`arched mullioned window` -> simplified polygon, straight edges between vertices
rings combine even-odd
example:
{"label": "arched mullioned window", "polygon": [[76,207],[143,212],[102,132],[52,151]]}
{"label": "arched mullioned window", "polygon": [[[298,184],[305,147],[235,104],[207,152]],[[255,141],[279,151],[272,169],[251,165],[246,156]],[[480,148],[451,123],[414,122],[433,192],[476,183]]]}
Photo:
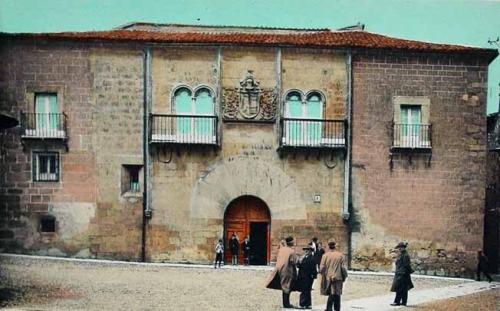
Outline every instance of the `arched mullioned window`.
{"label": "arched mullioned window", "polygon": [[312,145],[320,143],[322,136],[322,122],[323,116],[324,96],[318,91],[311,91],[306,94],[298,90],[292,90],[285,94],[285,134],[284,139],[287,140],[286,143],[297,145]]}
{"label": "arched mullioned window", "polygon": [[178,114],[191,114],[193,109],[192,98],[192,92],[189,88],[185,87],[181,87],[174,91],[174,105],[175,113]]}
{"label": "arched mullioned window", "polygon": [[211,115],[213,115],[214,111],[214,102],[212,92],[211,90],[205,87],[201,87],[196,90],[194,99],[195,109],[196,114]]}
{"label": "arched mullioned window", "polygon": [[178,139],[191,142],[209,142],[215,139],[215,119],[213,118],[215,110],[214,107],[214,93],[209,87],[203,86],[199,86],[193,90],[187,86],[177,87],[173,94],[173,109],[176,115],[177,129]]}
{"label": "arched mullioned window", "polygon": [[196,88],[194,92],[192,91],[190,87],[184,86],[177,88],[174,92],[173,101],[174,103],[173,108],[176,114],[201,115],[214,115],[214,105],[213,92],[210,88],[203,86]]}

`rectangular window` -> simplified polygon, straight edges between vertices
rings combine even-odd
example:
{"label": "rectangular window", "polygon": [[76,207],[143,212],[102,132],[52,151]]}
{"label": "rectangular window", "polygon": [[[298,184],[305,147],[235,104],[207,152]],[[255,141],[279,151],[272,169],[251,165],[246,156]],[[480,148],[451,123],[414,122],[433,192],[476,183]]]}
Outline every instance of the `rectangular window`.
{"label": "rectangular window", "polygon": [[55,182],[59,181],[59,154],[56,152],[33,152],[33,181],[40,182]]}
{"label": "rectangular window", "polygon": [[421,129],[421,106],[403,105],[401,107],[401,122],[402,126],[401,130],[402,132],[402,136],[408,140],[412,140],[412,138],[418,139]]}
{"label": "rectangular window", "polygon": [[398,148],[408,148],[413,149],[424,148],[431,149],[431,136],[430,111],[430,100],[428,97],[420,96],[393,96],[394,110],[393,147]]}
{"label": "rectangular window", "polygon": [[40,219],[40,231],[48,233],[48,232],[52,233],[56,231],[56,221],[55,217],[51,216],[45,216]]}
{"label": "rectangular window", "polygon": [[121,186],[122,190],[122,194],[129,192],[135,193],[139,193],[141,191],[140,176],[142,165],[122,165],[122,184]]}
{"label": "rectangular window", "polygon": [[36,128],[42,130],[58,130],[58,112],[57,94],[51,93],[35,93],[35,100]]}

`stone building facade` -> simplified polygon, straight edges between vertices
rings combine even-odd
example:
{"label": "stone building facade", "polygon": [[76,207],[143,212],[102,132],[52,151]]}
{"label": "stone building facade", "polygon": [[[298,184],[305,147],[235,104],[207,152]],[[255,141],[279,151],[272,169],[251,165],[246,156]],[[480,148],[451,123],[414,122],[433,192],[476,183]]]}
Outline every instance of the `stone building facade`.
{"label": "stone building facade", "polygon": [[474,268],[475,251],[482,246],[486,147],[485,107],[487,66],[498,54],[492,50],[426,43],[386,37],[354,29],[344,31],[287,29],[208,27],[140,24],[106,32],[43,34],[3,34],[0,39],[0,106],[21,118],[21,127],[3,133],[4,170],[0,188],[0,246],[3,251],[89,258],[206,263],[213,260],[213,248],[218,239],[249,235],[254,249],[253,264],[268,264],[274,260],[280,240],[291,234],[302,247],[314,236],[324,241],[333,236],[349,259],[352,269],[386,270],[391,268],[391,250],[399,240],[408,241],[419,273],[465,276]]}

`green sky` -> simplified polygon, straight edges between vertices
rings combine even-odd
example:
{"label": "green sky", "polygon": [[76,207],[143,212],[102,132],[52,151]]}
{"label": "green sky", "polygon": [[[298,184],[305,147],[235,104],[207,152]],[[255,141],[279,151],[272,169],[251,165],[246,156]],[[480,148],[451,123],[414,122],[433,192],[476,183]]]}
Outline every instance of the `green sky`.
{"label": "green sky", "polygon": [[[337,28],[361,22],[367,26],[365,30],[404,38],[436,42],[492,47],[487,42],[489,38],[496,39],[500,34],[500,0],[251,0],[245,1],[229,0],[65,0],[0,0],[0,32],[48,32],[98,30],[109,29],[133,21],[143,21],[169,23],[260,26],[319,28],[320,27]],[[500,57],[490,67],[488,95],[488,114],[498,110],[498,98],[500,78]]]}

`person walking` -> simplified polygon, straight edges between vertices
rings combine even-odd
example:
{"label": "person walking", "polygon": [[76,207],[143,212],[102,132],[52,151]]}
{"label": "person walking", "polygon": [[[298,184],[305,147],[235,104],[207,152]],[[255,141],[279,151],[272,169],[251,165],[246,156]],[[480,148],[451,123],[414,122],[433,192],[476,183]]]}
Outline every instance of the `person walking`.
{"label": "person walking", "polygon": [[332,311],[332,306],[334,311],[340,311],[341,305],[341,299],[343,284],[347,277],[347,270],[345,267],[345,259],[342,253],[336,250],[336,243],[332,238],[328,242],[328,251],[323,256],[320,263],[321,285],[321,294],[327,296],[328,296],[326,311]]}
{"label": "person walking", "polygon": [[487,278],[490,283],[492,282],[492,278],[489,274],[488,272],[489,268],[489,262],[487,256],[481,251],[483,250],[478,250],[477,259],[478,257],[477,274],[477,281],[481,281],[481,278],[480,273],[483,272],[483,273]]}
{"label": "person walking", "polygon": [[244,240],[242,244],[243,253],[244,255],[244,263],[245,265],[249,265],[250,263],[250,259],[251,253],[250,255],[251,249],[250,240],[248,235],[247,235]]}
{"label": "person walking", "polygon": [[396,293],[396,295],[393,303],[389,304],[392,306],[397,306],[401,305],[406,306],[408,298],[408,291],[414,287],[414,286],[411,280],[411,275],[414,271],[411,267],[411,261],[409,256],[406,250],[408,243],[401,242],[395,247],[398,253],[396,261],[396,267],[393,282],[391,287],[391,291]]}
{"label": "person walking", "polygon": [[311,293],[314,280],[317,278],[317,269],[315,259],[313,253],[313,247],[310,242],[309,245],[302,249],[306,252],[303,257],[300,261],[298,265],[298,279],[297,283],[300,290],[299,303],[299,307],[306,309],[311,309],[312,303]]}
{"label": "person walking", "polygon": [[234,232],[233,233],[229,243],[229,247],[231,252],[232,258],[232,265],[238,265],[238,261],[239,251],[240,244],[238,238]]}
{"label": "person walking", "polygon": [[296,269],[298,261],[298,258],[293,248],[294,244],[294,239],[290,236],[285,239],[286,245],[279,248],[275,269],[274,269],[267,282],[266,287],[272,289],[277,289],[282,291],[282,302],[284,308],[295,308],[290,302],[290,294],[292,290],[295,290],[296,286],[297,273]]}
{"label": "person walking", "polygon": [[215,247],[215,252],[216,256],[214,266],[214,268],[217,268],[217,264],[220,269],[222,261],[223,260],[223,256],[224,248],[222,239],[219,239],[219,240]]}

